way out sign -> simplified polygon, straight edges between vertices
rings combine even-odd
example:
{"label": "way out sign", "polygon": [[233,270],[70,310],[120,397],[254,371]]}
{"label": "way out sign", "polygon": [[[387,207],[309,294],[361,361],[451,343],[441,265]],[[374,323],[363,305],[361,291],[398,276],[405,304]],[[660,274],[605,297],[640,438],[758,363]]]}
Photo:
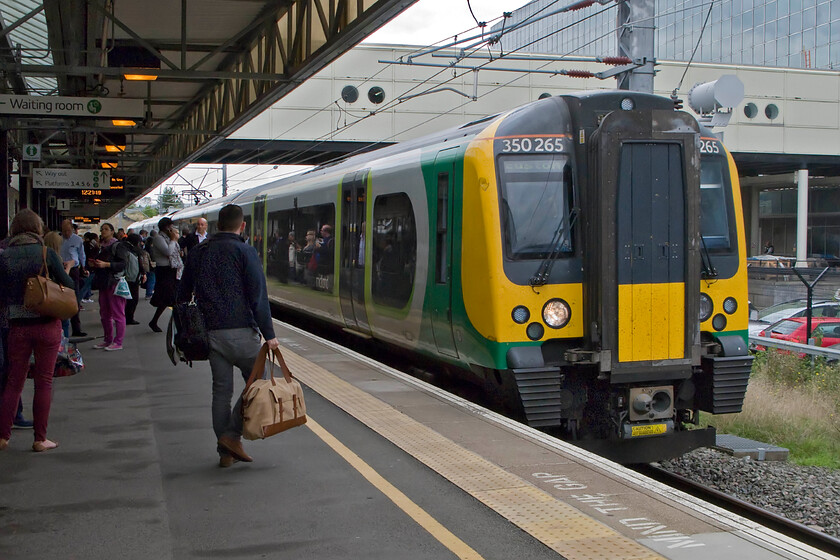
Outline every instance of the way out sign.
{"label": "way out sign", "polygon": [[41,161],[41,144],[24,144],[22,152],[22,159],[25,161]]}

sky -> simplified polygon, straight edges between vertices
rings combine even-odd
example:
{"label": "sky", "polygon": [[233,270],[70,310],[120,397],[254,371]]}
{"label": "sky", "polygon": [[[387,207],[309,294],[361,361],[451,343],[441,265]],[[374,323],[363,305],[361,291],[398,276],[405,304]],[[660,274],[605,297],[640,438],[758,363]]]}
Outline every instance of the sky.
{"label": "sky", "polygon": [[[470,36],[477,34],[476,24],[466,0],[420,0],[363,41],[367,43],[430,45],[468,31]],[[222,165],[188,165],[176,175],[169,178],[149,195],[155,201],[164,187],[171,186],[178,192],[192,188],[208,190],[215,199],[221,196],[222,186]],[[281,178],[305,168],[293,166],[241,165],[228,165],[228,193],[248,188]],[[469,0],[477,21],[489,22],[488,29],[493,21],[507,11],[512,11],[526,4],[530,0]]]}

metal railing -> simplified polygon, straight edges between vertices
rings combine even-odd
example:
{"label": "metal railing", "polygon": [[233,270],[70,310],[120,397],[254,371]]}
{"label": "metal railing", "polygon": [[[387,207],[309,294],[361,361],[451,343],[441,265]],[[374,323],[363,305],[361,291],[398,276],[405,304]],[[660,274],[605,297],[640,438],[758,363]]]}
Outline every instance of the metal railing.
{"label": "metal railing", "polygon": [[827,347],[821,347],[759,336],[749,336],[749,343],[767,347],[771,347],[816,356],[822,356],[835,359],[840,359],[840,349],[834,349]]}

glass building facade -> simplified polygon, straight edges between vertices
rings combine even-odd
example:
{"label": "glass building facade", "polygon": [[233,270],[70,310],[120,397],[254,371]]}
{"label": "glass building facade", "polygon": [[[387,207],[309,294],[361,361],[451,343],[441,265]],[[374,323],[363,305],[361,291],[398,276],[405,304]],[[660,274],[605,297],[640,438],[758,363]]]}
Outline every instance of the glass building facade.
{"label": "glass building facade", "polygon": [[[688,61],[699,39],[699,46],[694,61],[702,62],[797,68],[840,69],[840,0],[719,0],[715,2],[705,30],[701,33],[710,3],[693,0],[656,0],[656,58],[665,60]],[[524,52],[605,56],[616,55],[616,5],[600,6],[596,4],[588,9],[552,16],[507,34],[502,38],[502,48],[507,51],[519,49]],[[516,11],[505,26],[509,27],[550,12],[567,3],[551,0],[536,0]],[[498,24],[494,32],[502,28]]]}

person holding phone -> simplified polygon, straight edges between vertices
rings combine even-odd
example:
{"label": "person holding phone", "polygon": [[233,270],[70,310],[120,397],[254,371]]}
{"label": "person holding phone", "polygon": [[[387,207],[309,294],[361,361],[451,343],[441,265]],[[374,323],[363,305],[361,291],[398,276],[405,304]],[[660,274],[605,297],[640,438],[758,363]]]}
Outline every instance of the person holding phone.
{"label": "person holding phone", "polygon": [[155,332],[163,332],[157,323],[166,308],[175,304],[177,292],[177,281],[176,277],[177,271],[172,265],[171,256],[175,250],[178,250],[179,231],[168,217],[164,217],[158,222],[159,234],[154,237],[151,247],[151,256],[155,263],[155,289],[150,302],[156,309],[155,313],[148,326]]}

